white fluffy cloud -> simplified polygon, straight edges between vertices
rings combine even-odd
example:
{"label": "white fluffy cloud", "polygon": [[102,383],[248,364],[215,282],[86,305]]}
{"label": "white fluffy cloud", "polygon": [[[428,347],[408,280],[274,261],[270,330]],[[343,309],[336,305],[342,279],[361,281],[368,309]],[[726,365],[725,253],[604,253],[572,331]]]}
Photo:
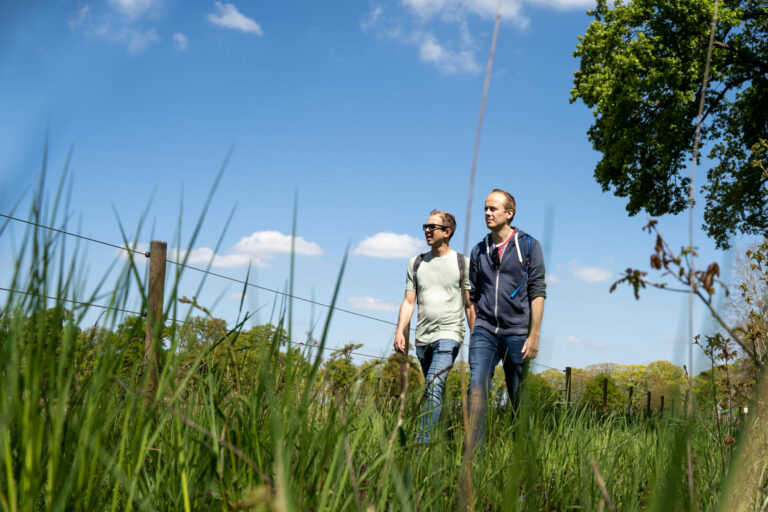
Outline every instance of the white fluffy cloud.
{"label": "white fluffy cloud", "polygon": [[[103,8],[95,10],[88,4],[83,5],[69,17],[68,22],[71,29],[80,31],[88,37],[93,37],[123,44],[131,54],[138,55],[144,52],[151,46],[159,41],[160,37],[155,28],[139,28],[136,18],[152,7],[156,2],[152,0],[110,0],[109,4],[115,9]],[[115,10],[116,10],[124,16],[118,15]]]}
{"label": "white fluffy cloud", "polygon": [[[490,26],[497,14],[499,0],[401,0],[398,6],[391,3],[383,5],[374,4],[360,22],[361,31],[380,37],[394,40],[416,47],[421,61],[434,66],[444,73],[462,73],[479,74],[485,68],[479,62],[484,61],[487,38],[480,44],[476,43],[472,32],[483,32],[488,38]],[[501,7],[501,20],[522,30],[529,26],[530,20],[523,10],[525,4],[562,10],[585,9],[595,5],[595,0],[504,0]],[[480,21],[482,27],[470,30],[470,24]],[[478,51],[484,54],[478,57]],[[439,32],[440,38],[435,37]]]}
{"label": "white fluffy cloud", "polygon": [[218,254],[214,253],[213,249],[206,247],[201,247],[188,252],[184,250],[180,251],[172,250],[168,250],[168,258],[173,260],[180,261],[186,257],[188,264],[197,266],[204,265],[211,263],[212,267],[223,268],[238,268],[252,266],[262,268],[269,268],[269,264],[261,257],[247,254],[229,252],[225,254]]}
{"label": "white fluffy cloud", "polygon": [[173,38],[176,48],[181,51],[186,51],[188,47],[188,39],[184,34],[180,33],[174,33]]}
{"label": "white fluffy cloud", "polygon": [[548,285],[552,285],[557,284],[561,282],[560,278],[553,274],[549,273],[547,273],[545,277],[546,283]]}
{"label": "white fluffy cloud", "polygon": [[[498,7],[498,0],[402,0],[404,5],[421,18],[426,19],[438,16],[446,20],[464,19],[468,13],[487,19],[495,18]],[[521,4],[520,0],[505,0],[502,5],[501,15],[503,20],[511,20],[517,23],[527,23],[520,14]]]}
{"label": "white fluffy cloud", "polygon": [[127,46],[129,52],[133,54],[140,54],[147,50],[150,46],[159,40],[159,37],[155,29],[150,29],[146,31],[143,31],[131,28],[123,28],[114,34],[113,39],[117,41],[122,42]]}
{"label": "white fluffy cloud", "polygon": [[354,308],[368,310],[390,312],[394,312],[398,310],[398,304],[392,301],[385,300],[367,296],[362,297],[352,296],[347,300],[347,304]]}
{"label": "white fluffy cloud", "polygon": [[570,335],[566,337],[566,342],[577,345],[586,345],[594,349],[600,349],[605,348],[605,345],[600,343],[594,342],[587,342],[575,336]]}
{"label": "white fluffy cloud", "polygon": [[[476,2],[461,0],[404,0],[401,4],[405,9],[405,14],[396,12],[391,13],[379,5],[374,5],[361,21],[360,26],[362,31],[383,38],[395,40],[416,48],[421,61],[434,66],[442,72],[450,74],[479,74],[484,68],[478,61],[476,53],[478,47],[471,33],[468,20],[479,15],[483,17],[490,11],[495,18],[496,0]],[[526,24],[527,20],[518,14],[519,7],[517,3],[507,1],[503,10],[503,18],[521,26]],[[440,39],[434,34],[441,33]],[[450,36],[451,32],[455,32],[455,36]],[[445,26],[450,27],[446,33]]]}
{"label": "white fluffy cloud", "polygon": [[594,7],[596,4],[595,0],[525,0],[526,3],[531,4],[554,8],[561,10],[585,10]]}
{"label": "white fluffy cloud", "polygon": [[123,14],[132,19],[137,17],[150,9],[157,0],[109,0],[109,3],[115,7],[119,11]]}
{"label": "white fluffy cloud", "polygon": [[[202,247],[193,249],[189,252],[185,250],[177,251],[173,249],[168,250],[168,259],[179,261],[186,257],[188,264],[201,266],[211,264],[214,268],[240,268],[250,266],[265,268],[270,268],[269,260],[274,258],[281,254],[291,253],[291,236],[283,234],[277,231],[259,231],[243,238],[223,253],[217,254],[210,247]],[[295,237],[295,254],[311,256],[321,255],[323,252],[319,245],[313,242],[309,242],[300,237]],[[145,252],[149,247],[145,244],[136,244],[135,250]],[[119,249],[116,254],[120,257],[126,257],[127,253]],[[143,262],[144,258],[134,258],[137,263]]]}
{"label": "white fluffy cloud", "polygon": [[[277,231],[260,231],[243,238],[233,246],[232,250],[237,253],[241,254],[262,255],[260,256],[270,257],[279,253],[290,253],[292,236],[283,234]],[[296,237],[294,250],[296,254],[314,256],[323,254],[323,252],[319,245],[313,242],[309,242],[300,237]]]}
{"label": "white fluffy cloud", "polygon": [[248,33],[252,33],[259,36],[263,34],[261,26],[254,20],[245,16],[232,4],[222,3],[218,1],[214,4],[218,12],[217,14],[213,13],[209,14],[207,18],[210,22],[216,25],[237,30]]}
{"label": "white fluffy cloud", "polygon": [[597,266],[580,266],[576,260],[571,262],[573,276],[578,280],[589,283],[597,283],[607,281],[613,274],[610,270]]}
{"label": "white fluffy cloud", "polygon": [[427,34],[424,38],[419,50],[419,54],[422,61],[435,64],[442,71],[448,73],[477,73],[481,71],[481,66],[477,63],[474,53],[468,50],[461,50],[456,52],[448,50],[441,45],[431,34]]}
{"label": "white fluffy cloud", "polygon": [[388,232],[380,232],[361,241],[358,245],[352,252],[352,254],[383,259],[400,259],[409,258],[421,252],[423,252],[426,246],[423,241],[406,234],[399,234]]}

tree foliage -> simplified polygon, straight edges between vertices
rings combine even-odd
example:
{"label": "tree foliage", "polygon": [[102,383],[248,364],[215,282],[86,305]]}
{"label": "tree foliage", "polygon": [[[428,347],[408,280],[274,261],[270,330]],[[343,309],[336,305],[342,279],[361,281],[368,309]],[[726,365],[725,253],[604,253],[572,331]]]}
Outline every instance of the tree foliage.
{"label": "tree foliage", "polygon": [[605,374],[597,374],[590,378],[586,383],[581,400],[581,404],[587,407],[598,409],[602,409],[603,403],[603,383],[607,380],[607,399],[606,403],[608,411],[620,411],[625,405],[625,396],[617,385],[613,378]]}
{"label": "tree foliage", "polygon": [[[580,41],[574,54],[581,63],[575,75],[571,101],[581,100],[592,109],[595,120],[588,132],[589,139],[602,157],[593,172],[603,190],[628,199],[626,208],[631,216],[644,210],[653,216],[680,212],[687,207],[690,178],[682,174],[691,156],[713,9],[713,0],[634,0],[613,2],[598,0],[596,8],[589,13],[595,18]],[[715,165],[708,171],[706,184],[705,229],[720,247],[727,247],[730,236],[736,232],[762,234],[768,232],[768,176],[753,162],[762,158],[768,136],[768,21],[768,8],[763,0],[726,0],[720,4],[701,134],[701,143],[712,142],[710,156]]]}

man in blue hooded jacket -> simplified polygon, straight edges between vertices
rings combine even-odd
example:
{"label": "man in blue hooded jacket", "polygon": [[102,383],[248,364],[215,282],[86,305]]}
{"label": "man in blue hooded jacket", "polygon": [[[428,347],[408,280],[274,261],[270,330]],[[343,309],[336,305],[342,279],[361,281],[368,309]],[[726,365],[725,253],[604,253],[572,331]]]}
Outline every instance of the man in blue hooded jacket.
{"label": "man in blue hooded jacket", "polygon": [[515,217],[516,205],[512,194],[495,188],[485,200],[485,221],[490,233],[472,249],[470,261],[470,301],[474,306],[476,318],[470,340],[469,357],[471,375],[470,379],[471,415],[475,442],[484,432],[488,392],[496,365],[502,361],[508,393],[514,411],[519,401],[520,384],[523,378],[524,363],[537,356],[544,301],[546,295],[545,272],[541,245],[537,240],[510,224]]}

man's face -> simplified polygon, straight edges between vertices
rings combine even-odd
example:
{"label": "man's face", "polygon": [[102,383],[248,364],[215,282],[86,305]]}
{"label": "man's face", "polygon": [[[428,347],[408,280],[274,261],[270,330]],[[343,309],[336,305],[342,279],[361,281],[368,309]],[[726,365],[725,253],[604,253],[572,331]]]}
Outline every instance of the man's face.
{"label": "man's face", "polygon": [[[428,245],[432,247],[448,241],[450,231],[451,230],[439,227],[434,228],[436,229],[425,229],[425,237]],[[426,222],[427,225],[435,225],[440,226],[444,225],[442,218],[438,215],[431,215]]]}
{"label": "man's face", "polygon": [[514,214],[513,210],[507,210],[506,205],[506,199],[504,195],[497,193],[492,193],[486,198],[485,205],[485,219],[487,227],[492,231],[501,228],[510,222]]}

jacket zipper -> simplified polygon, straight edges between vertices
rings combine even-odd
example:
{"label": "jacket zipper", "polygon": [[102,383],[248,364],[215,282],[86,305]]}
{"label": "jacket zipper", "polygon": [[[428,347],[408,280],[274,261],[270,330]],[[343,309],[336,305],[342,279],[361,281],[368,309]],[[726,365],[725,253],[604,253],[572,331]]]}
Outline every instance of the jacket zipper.
{"label": "jacket zipper", "polygon": [[499,278],[500,268],[497,268],[496,273],[495,296],[495,307],[494,312],[496,323],[495,335],[497,334],[499,329],[498,308],[498,292]]}

